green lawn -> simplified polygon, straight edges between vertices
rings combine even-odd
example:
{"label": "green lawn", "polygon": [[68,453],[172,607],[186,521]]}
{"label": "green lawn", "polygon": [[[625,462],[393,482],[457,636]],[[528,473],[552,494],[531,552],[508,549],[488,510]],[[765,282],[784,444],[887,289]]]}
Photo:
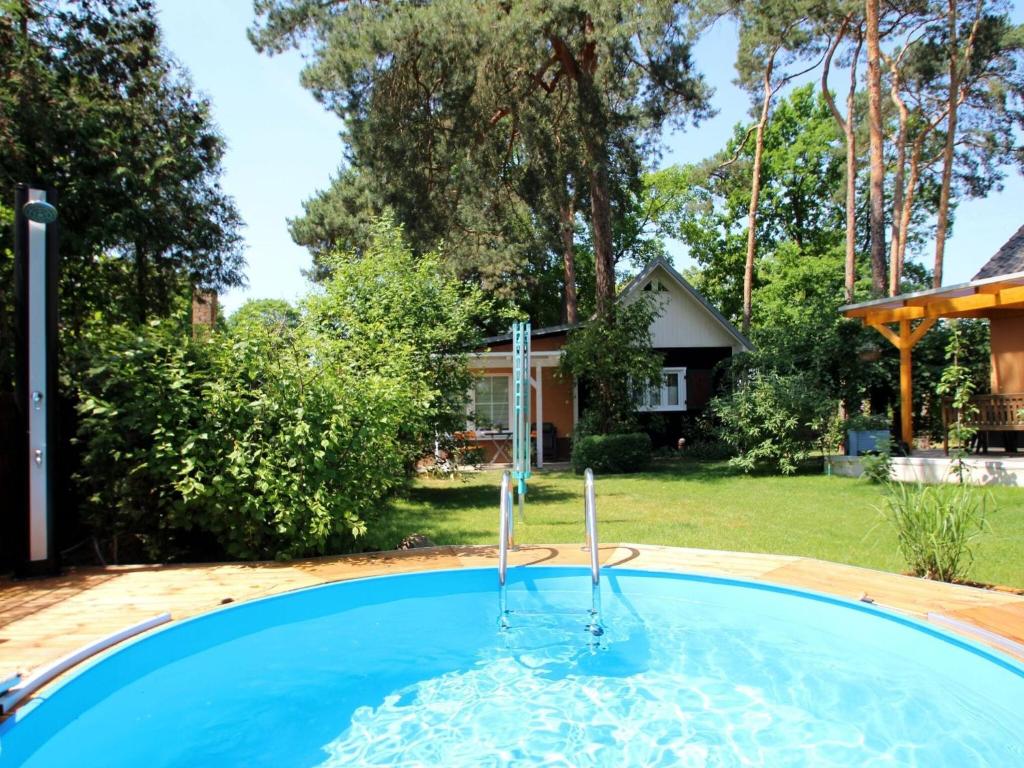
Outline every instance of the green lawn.
{"label": "green lawn", "polygon": [[[601,540],[807,556],[897,572],[907,570],[896,549],[895,536],[875,510],[881,502],[882,488],[857,479],[808,475],[789,477],[745,476],[720,463],[671,462],[643,474],[597,477],[599,532]],[[438,544],[484,544],[497,542],[499,472],[481,472],[456,480],[418,479],[407,497],[396,501],[389,513],[370,525],[369,548],[391,549],[405,536],[415,532],[425,534]],[[570,543],[584,540],[582,478],[566,471],[536,474],[530,483],[525,525],[517,527],[517,539],[524,543]],[[969,578],[982,582],[1024,588],[1024,489],[992,488],[996,509],[989,516],[990,529],[976,547],[976,559]]]}

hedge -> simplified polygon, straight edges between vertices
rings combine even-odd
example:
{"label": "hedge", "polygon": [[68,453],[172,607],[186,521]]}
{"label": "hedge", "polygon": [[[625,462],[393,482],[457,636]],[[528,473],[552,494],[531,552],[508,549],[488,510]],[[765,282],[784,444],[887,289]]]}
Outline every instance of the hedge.
{"label": "hedge", "polygon": [[636,472],[645,469],[650,463],[652,448],[651,438],[646,433],[627,433],[623,434],[597,435],[586,436],[574,442],[571,458],[573,469],[578,474],[582,474],[586,468],[592,469],[595,473],[612,474]]}

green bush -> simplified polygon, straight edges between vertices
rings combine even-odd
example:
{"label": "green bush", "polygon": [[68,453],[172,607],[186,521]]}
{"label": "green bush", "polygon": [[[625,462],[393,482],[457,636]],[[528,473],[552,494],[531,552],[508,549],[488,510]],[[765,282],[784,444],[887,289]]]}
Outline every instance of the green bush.
{"label": "green bush", "polygon": [[586,436],[574,441],[571,458],[573,469],[578,474],[582,474],[586,468],[592,469],[595,473],[612,474],[636,472],[645,469],[651,461],[652,445],[649,435],[642,433],[625,433],[621,434]]}
{"label": "green bush", "polygon": [[789,475],[819,446],[822,426],[838,408],[838,403],[822,395],[808,378],[798,374],[785,375],[774,372],[751,371],[742,378],[732,393],[714,398],[711,403],[711,409],[717,421],[719,438],[737,453],[729,462],[749,472],[758,466],[768,466]]}
{"label": "green bush", "polygon": [[[150,559],[161,560],[208,555],[246,559],[285,558],[351,549],[386,495],[404,482],[405,450],[398,437],[399,426],[420,411],[422,394],[387,378],[356,375],[342,367],[324,365],[309,352],[314,345],[300,331],[251,325],[243,337],[217,334],[198,342],[160,325],[139,329],[110,328],[95,344],[92,367],[80,378],[79,439],[84,449],[79,480],[87,493],[86,520],[101,539]],[[205,542],[213,550],[197,551],[197,542]]]}
{"label": "green bush", "polygon": [[560,368],[564,374],[576,377],[589,385],[589,403],[574,430],[577,435],[628,433],[640,428],[636,412],[638,395],[649,385],[659,381],[661,376],[662,356],[654,352],[651,346],[650,326],[661,310],[661,305],[647,293],[630,304],[615,303],[608,315],[580,325],[570,332],[565,345]]}
{"label": "green bush", "polygon": [[890,484],[880,515],[896,530],[900,552],[915,575],[949,582],[965,578],[973,559],[972,544],[985,529],[987,508],[991,500],[990,494],[968,485],[932,485]]}
{"label": "green bush", "polygon": [[873,483],[879,484],[891,481],[893,476],[892,441],[885,441],[877,445],[875,451],[860,456],[862,475],[868,480]]}
{"label": "green bush", "polygon": [[194,340],[185,329],[169,322],[137,327],[98,326],[85,330],[72,353],[76,363],[71,380],[78,399],[81,464],[77,479],[86,499],[85,520],[114,554],[130,546],[129,557],[156,560],[202,557],[287,558],[352,550],[393,491],[406,483],[412,467],[435,437],[463,424],[470,379],[465,352],[476,339],[474,318],[481,296],[441,270],[436,255],[413,256],[398,230],[385,221],[377,226],[373,243],[357,258],[330,259],[333,272],[320,290],[295,310],[283,302],[255,302],[221,328]]}

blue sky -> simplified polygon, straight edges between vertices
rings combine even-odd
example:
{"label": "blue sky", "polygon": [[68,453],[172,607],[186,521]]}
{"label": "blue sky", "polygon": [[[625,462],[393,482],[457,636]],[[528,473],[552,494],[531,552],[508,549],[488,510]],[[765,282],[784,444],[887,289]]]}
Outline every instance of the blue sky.
{"label": "blue sky", "polygon": [[[256,54],[244,34],[252,19],[252,0],[159,0],[160,18],[167,48],[189,69],[197,88],[212,100],[214,116],[228,142],[223,183],[226,191],[235,198],[246,225],[248,289],[231,291],[221,298],[228,313],[248,298],[299,298],[308,288],[300,271],[311,263],[307,251],[291,242],[286,220],[302,213],[302,202],[327,185],[341,158],[340,120],[325,111],[298,82],[302,61],[295,52],[272,57]],[[696,129],[667,136],[661,164],[693,162],[708,156],[722,147],[734,124],[745,117],[749,98],[732,84],[735,41],[731,27],[723,24],[704,37],[695,51],[695,62],[717,91],[713,103],[719,114]],[[1005,190],[981,200],[960,203],[955,230],[946,250],[945,284],[968,281],[982,264],[1023,224],[1021,201],[1024,197],[1024,181],[1017,174],[1007,179]],[[1016,7],[1013,15],[1019,23],[1022,9]],[[677,266],[685,267],[685,257],[677,257]]]}

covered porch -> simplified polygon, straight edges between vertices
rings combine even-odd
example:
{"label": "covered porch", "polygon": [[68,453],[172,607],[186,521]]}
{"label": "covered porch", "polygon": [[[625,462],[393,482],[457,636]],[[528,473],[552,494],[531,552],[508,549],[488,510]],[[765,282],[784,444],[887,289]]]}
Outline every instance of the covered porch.
{"label": "covered porch", "polygon": [[[979,278],[968,283],[889,297],[840,307],[840,313],[875,329],[900,351],[900,441],[914,449],[912,385],[912,349],[940,318],[984,318],[989,320],[991,332],[991,392],[972,398],[978,413],[967,423],[979,432],[978,447],[987,450],[991,442],[1001,442],[1008,454],[1015,452],[1017,432],[1024,432],[1024,271]],[[948,405],[944,410],[944,424],[949,425],[957,416]],[[993,440],[992,435],[1000,435],[999,441]]]}

